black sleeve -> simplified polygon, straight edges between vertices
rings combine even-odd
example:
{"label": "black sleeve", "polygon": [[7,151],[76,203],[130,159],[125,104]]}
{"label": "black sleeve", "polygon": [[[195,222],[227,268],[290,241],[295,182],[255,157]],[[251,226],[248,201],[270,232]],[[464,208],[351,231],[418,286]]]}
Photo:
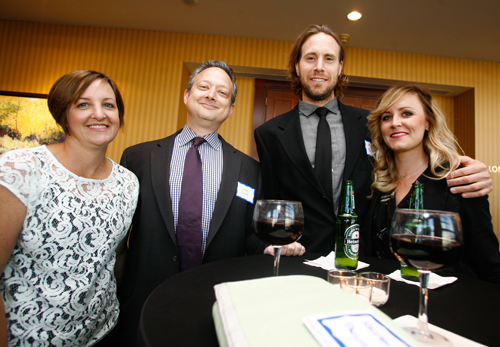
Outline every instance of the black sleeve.
{"label": "black sleeve", "polygon": [[269,151],[270,150],[266,145],[257,128],[254,133],[255,141],[261,167],[262,187],[262,198],[280,198],[280,193],[279,184],[275,173],[273,167],[273,163]]}
{"label": "black sleeve", "polygon": [[500,283],[500,258],[499,243],[497,237],[494,233],[489,206],[488,197],[484,197],[467,199],[460,197],[460,214],[463,228],[464,238],[464,251],[463,264],[474,272],[478,278],[494,283]]}

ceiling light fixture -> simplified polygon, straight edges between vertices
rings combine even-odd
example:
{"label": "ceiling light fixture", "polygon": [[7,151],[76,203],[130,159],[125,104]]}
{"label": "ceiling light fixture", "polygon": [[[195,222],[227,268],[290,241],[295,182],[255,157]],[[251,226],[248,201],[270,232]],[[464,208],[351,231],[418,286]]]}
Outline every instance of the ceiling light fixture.
{"label": "ceiling light fixture", "polygon": [[352,21],[356,21],[360,19],[362,16],[362,14],[356,11],[352,11],[354,12],[349,13],[347,16],[348,19]]}
{"label": "ceiling light fixture", "polygon": [[340,38],[342,43],[345,44],[346,44],[350,37],[350,35],[346,33],[343,33],[339,35]]}

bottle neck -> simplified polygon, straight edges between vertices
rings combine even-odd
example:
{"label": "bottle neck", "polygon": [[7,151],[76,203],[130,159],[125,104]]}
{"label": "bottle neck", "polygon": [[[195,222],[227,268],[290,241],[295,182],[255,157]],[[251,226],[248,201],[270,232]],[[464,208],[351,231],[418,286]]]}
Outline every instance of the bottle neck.
{"label": "bottle neck", "polygon": [[345,184],[344,186],[344,190],[339,211],[339,215],[348,214],[354,215],[355,213],[355,204],[354,193],[352,184]]}
{"label": "bottle neck", "polygon": [[424,209],[423,190],[423,185],[421,184],[414,184],[412,188],[412,189],[409,208],[412,209]]}

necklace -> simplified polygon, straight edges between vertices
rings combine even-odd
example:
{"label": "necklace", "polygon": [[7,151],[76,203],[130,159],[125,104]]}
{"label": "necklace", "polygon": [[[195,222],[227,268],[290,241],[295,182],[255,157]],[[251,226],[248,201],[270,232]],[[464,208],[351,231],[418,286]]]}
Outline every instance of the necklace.
{"label": "necklace", "polygon": [[399,178],[402,179],[411,175],[418,171],[423,165],[427,163],[427,161],[424,161],[418,168],[411,172],[405,175],[398,175]]}

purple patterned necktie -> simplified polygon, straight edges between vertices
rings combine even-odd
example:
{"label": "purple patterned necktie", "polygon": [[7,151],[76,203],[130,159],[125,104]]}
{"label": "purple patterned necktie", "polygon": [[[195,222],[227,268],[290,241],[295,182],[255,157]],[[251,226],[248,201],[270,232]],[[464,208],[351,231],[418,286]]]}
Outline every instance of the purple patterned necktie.
{"label": "purple patterned necktie", "polygon": [[201,265],[202,261],[202,213],[203,191],[203,180],[202,165],[200,155],[197,147],[207,140],[197,136],[193,141],[193,144],[188,151],[186,156],[184,168],[178,214],[177,237],[177,247],[179,252],[180,272],[195,266]]}

